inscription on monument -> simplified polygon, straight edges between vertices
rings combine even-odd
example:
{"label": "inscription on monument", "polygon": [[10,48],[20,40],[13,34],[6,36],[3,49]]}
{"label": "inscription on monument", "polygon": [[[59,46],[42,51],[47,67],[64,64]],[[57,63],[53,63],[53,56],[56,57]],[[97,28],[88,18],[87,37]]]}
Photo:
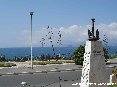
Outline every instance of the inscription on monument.
{"label": "inscription on monument", "polygon": [[98,54],[102,52],[100,51],[93,51],[93,53],[98,53]]}

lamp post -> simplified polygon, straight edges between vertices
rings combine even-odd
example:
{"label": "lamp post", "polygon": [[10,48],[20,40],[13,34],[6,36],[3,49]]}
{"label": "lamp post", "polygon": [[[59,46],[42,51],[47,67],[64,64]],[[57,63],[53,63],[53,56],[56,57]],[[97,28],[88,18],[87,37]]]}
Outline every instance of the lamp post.
{"label": "lamp post", "polygon": [[30,40],[31,38],[31,43],[30,41],[31,45],[30,49],[31,55],[31,68],[33,69],[32,56],[32,16],[34,12],[30,12],[31,20],[31,25],[30,30],[31,28],[31,32],[30,36],[31,34]]}

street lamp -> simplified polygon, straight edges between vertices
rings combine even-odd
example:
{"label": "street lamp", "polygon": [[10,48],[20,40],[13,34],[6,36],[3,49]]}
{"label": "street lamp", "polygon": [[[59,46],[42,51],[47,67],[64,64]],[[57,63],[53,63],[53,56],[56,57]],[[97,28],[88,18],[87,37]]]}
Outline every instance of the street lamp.
{"label": "street lamp", "polygon": [[31,45],[30,49],[31,53],[31,68],[33,69],[32,56],[32,16],[34,12],[30,12],[31,20],[31,29],[30,27],[31,31],[31,35],[30,33],[31,37],[30,38],[31,40]]}

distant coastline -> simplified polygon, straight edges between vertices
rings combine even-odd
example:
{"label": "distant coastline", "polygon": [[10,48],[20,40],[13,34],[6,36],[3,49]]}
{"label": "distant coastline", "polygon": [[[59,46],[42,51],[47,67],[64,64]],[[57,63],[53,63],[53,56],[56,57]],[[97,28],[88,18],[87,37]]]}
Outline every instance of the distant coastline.
{"label": "distant coastline", "polygon": [[[40,47],[33,47],[33,56],[41,56],[42,54],[47,55],[48,55],[48,54],[52,56],[54,53],[57,55],[60,53],[61,55],[65,55],[67,57],[73,56],[72,55],[74,51],[77,47],[55,47],[54,46],[55,50],[54,52],[51,47],[42,47],[44,48]],[[0,48],[0,55],[5,55],[5,57],[10,58],[14,58],[16,56],[26,56],[30,55],[30,47],[10,47],[8,48]],[[114,55],[116,52],[117,54],[117,46],[108,46],[110,47],[109,52],[109,54]]]}

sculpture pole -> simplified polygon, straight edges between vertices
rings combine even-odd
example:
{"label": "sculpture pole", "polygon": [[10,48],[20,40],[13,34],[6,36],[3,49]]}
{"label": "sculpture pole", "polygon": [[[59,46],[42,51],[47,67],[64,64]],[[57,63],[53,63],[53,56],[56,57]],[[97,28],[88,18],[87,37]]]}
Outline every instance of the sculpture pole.
{"label": "sculpture pole", "polygon": [[94,25],[95,19],[94,18],[90,20],[92,20],[92,29],[93,39],[94,37]]}

